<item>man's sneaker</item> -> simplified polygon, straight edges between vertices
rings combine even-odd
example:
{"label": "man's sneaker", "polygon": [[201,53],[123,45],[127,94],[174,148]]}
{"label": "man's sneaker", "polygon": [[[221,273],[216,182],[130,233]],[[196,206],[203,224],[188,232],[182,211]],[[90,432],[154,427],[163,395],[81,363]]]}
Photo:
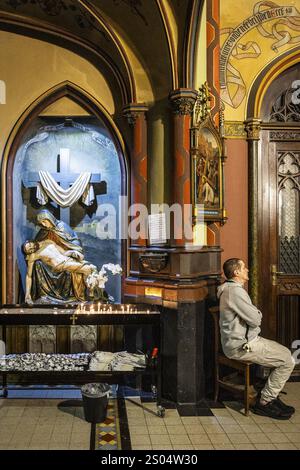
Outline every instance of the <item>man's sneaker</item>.
{"label": "man's sneaker", "polygon": [[278,396],[275,401],[277,405],[278,406],[284,411],[288,413],[293,414],[295,413],[295,408],[291,406],[287,405],[283,402],[281,400]]}
{"label": "man's sneaker", "polygon": [[291,417],[291,413],[283,410],[280,407],[276,402],[276,400],[273,400],[264,405],[261,404],[259,400],[257,400],[257,401],[253,408],[252,407],[252,412],[259,415],[269,417],[274,419],[285,420],[289,419]]}

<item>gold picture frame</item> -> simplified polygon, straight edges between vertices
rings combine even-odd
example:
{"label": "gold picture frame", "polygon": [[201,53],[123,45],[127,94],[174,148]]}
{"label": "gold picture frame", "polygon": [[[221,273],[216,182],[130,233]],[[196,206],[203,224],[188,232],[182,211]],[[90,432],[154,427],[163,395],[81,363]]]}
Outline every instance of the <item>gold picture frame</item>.
{"label": "gold picture frame", "polygon": [[211,221],[218,221],[223,224],[227,220],[226,213],[224,206],[224,181],[225,143],[220,131],[216,127],[212,119],[210,112],[207,110],[202,120],[197,120],[191,131],[191,165],[192,197],[194,212],[194,216],[198,220]]}

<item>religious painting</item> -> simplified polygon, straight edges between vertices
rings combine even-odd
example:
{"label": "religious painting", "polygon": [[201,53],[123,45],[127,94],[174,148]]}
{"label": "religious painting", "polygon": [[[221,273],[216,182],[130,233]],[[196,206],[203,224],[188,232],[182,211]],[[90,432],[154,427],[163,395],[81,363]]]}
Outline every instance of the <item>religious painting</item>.
{"label": "religious painting", "polygon": [[198,216],[204,215],[204,220],[223,220],[225,212],[223,206],[223,144],[222,139],[209,114],[208,117],[196,128],[192,128],[192,170],[193,192],[193,204]]}

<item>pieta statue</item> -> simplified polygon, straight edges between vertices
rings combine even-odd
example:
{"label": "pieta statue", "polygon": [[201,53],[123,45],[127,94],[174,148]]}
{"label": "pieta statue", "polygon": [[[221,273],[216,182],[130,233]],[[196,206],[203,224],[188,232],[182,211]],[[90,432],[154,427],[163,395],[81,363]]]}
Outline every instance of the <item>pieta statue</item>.
{"label": "pieta statue", "polygon": [[26,283],[25,302],[29,304],[36,303],[58,303],[81,302],[88,300],[91,294],[88,287],[87,279],[93,273],[97,273],[97,267],[84,259],[83,249],[80,240],[74,231],[64,222],[56,219],[50,211],[44,209],[39,212],[37,216],[37,224],[41,227],[34,240],[26,241],[23,246],[23,251],[26,256],[27,266]]}

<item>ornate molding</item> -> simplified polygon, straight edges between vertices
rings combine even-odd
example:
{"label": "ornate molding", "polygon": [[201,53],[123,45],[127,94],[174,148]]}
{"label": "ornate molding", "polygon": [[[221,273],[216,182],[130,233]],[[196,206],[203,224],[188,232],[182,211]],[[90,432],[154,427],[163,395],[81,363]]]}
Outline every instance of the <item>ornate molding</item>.
{"label": "ornate molding", "polygon": [[194,109],[194,106],[198,95],[197,91],[190,89],[179,89],[170,93],[169,98],[171,102],[173,111],[177,115],[191,115]]}
{"label": "ornate molding", "polygon": [[141,267],[143,272],[157,273],[161,271],[167,266],[168,258],[168,253],[144,253],[146,254],[141,254],[139,257],[139,263]]}
{"label": "ornate molding", "polygon": [[280,292],[291,291],[300,291],[300,282],[294,281],[296,282],[289,281],[291,282],[286,282],[279,285],[279,290]]}
{"label": "ornate molding", "polygon": [[194,108],[193,122],[193,126],[197,126],[202,122],[204,122],[207,118],[210,112],[210,102],[212,101],[211,92],[207,82],[205,82],[199,89],[198,94],[197,92],[197,97]]}
{"label": "ornate molding", "polygon": [[180,98],[173,102],[173,109],[175,114],[186,115],[191,114],[193,110],[193,107],[194,103],[192,99],[186,98]]}
{"label": "ornate molding", "polygon": [[247,140],[260,140],[261,120],[259,119],[252,118],[245,121],[245,130],[247,134]]}
{"label": "ornate molding", "polygon": [[224,131],[226,139],[227,138],[236,138],[245,139],[247,138],[247,134],[245,129],[245,125],[243,122],[239,121],[225,121],[225,126],[224,124],[225,129]]}
{"label": "ornate molding", "polygon": [[135,126],[138,116],[139,116],[138,113],[128,112],[127,113],[123,113],[124,117],[126,118],[128,123],[131,127]]}
{"label": "ornate molding", "polygon": [[145,120],[146,116],[146,112],[148,111],[148,107],[144,104],[133,103],[129,103],[129,104],[123,107],[123,116],[127,119],[128,123],[131,127],[135,125],[138,118],[142,116],[143,116]]}
{"label": "ornate molding", "polygon": [[286,130],[287,131],[281,130],[277,130],[279,131],[271,131],[270,134],[270,140],[273,141],[300,141],[300,131],[296,131]]}

